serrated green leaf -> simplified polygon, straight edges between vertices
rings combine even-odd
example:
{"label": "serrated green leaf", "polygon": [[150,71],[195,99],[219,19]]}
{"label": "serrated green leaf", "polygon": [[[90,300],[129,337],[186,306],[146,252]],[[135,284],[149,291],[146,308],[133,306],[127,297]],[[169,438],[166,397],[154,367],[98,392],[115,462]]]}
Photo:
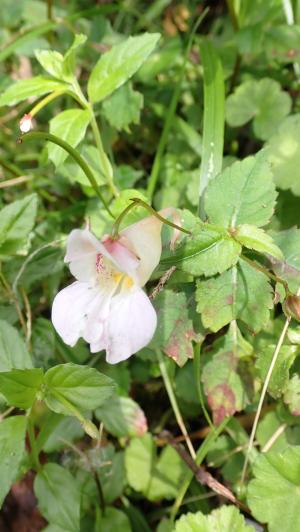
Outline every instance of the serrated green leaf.
{"label": "serrated green leaf", "polygon": [[229,227],[233,228],[241,224],[251,224],[259,226],[263,226],[267,224],[273,213],[275,205],[276,193],[271,170],[266,158],[265,152],[261,151],[255,156],[250,156],[241,161],[237,161],[227,168],[218,176],[210,182],[206,192],[205,205],[205,211],[208,216],[211,223],[219,224],[225,227]]}
{"label": "serrated green leaf", "polygon": [[[50,122],[50,133],[59,137],[69,143],[72,147],[76,147],[81,141],[84,138],[86,130],[90,120],[90,114],[88,110],[74,109],[69,109],[62,112],[55,116]],[[55,165],[57,168],[64,162],[68,155],[67,152],[60,147],[52,143],[48,143],[48,149],[49,157]]]}
{"label": "serrated green leaf", "polygon": [[292,292],[296,293],[300,285],[300,230],[295,227],[272,235],[275,242],[284,254],[284,260],[278,260],[272,257],[268,257],[272,264],[272,268],[277,275],[288,283],[289,288]]}
{"label": "serrated green leaf", "polygon": [[234,237],[244,246],[264,254],[270,255],[278,259],[283,259],[283,255],[281,250],[275,243],[272,237],[269,235],[262,229],[252,225],[246,224],[237,227]]}
{"label": "serrated green leaf", "polygon": [[219,424],[227,416],[231,416],[245,407],[249,399],[249,395],[246,386],[247,379],[243,380],[244,375],[246,376],[246,367],[242,360],[250,355],[252,349],[250,345],[244,340],[236,326],[232,325],[227,333],[214,347],[214,352],[211,352],[207,358],[202,373],[202,379],[207,400],[213,414],[214,423]]}
{"label": "serrated green leaf", "polygon": [[186,295],[182,292],[176,293],[170,290],[164,290],[154,299],[154,306],[157,312],[158,318],[158,325],[154,336],[149,347],[155,349],[161,349],[181,367],[185,364],[188,358],[193,358],[193,347],[192,342],[200,339],[194,330],[193,323],[188,314],[188,303]]}
{"label": "serrated green leaf", "polygon": [[300,196],[300,114],[295,114],[286,118],[282,123],[278,129],[269,140],[267,144],[267,149],[268,159],[271,165],[275,183],[280,188],[284,190],[290,189],[295,195]]}
{"label": "serrated green leaf", "polygon": [[254,532],[256,528],[246,525],[244,516],[239,511],[237,507],[228,505],[230,506],[223,506],[213,511],[208,515],[203,514],[202,512],[190,513],[181,516],[179,520],[176,521],[175,528],[175,532]]}
{"label": "serrated green leaf", "polygon": [[38,97],[50,92],[57,91],[68,91],[68,85],[62,82],[45,77],[41,76],[37,76],[32,78],[28,79],[21,80],[12,85],[5,90],[0,96],[0,106],[8,105],[11,106],[34,96]]}
{"label": "serrated green leaf", "polygon": [[173,252],[166,251],[163,255],[161,261],[162,265],[168,267],[174,265],[178,268],[192,275],[197,276],[203,275],[208,276],[214,275],[217,273],[221,273],[234,265],[237,261],[241,252],[241,245],[231,237],[226,230],[208,224],[204,224],[198,221],[192,229],[191,236],[187,237]]}
{"label": "serrated green leaf", "polygon": [[252,79],[246,81],[237,87],[234,92],[227,98],[226,107],[226,119],[229,125],[236,127],[241,126],[253,119],[253,127],[255,135],[259,138],[266,140],[270,137],[281,123],[284,118],[289,114],[291,107],[291,99],[288,93],[282,90],[280,84],[275,80],[268,78],[264,78],[259,80]]}
{"label": "serrated green leaf", "polygon": [[292,446],[281,453],[275,453],[261,454],[255,462],[253,471],[255,479],[249,482],[247,493],[247,500],[254,517],[262,523],[267,523],[269,532],[280,532],[284,531],[293,532],[298,532],[300,529],[300,515],[299,511],[300,499],[300,478],[299,474],[300,466],[300,447]]}
{"label": "serrated green leaf", "polygon": [[[268,387],[268,392],[275,398],[280,398],[285,391],[289,382],[289,370],[295,360],[297,353],[297,346],[289,345],[283,345],[281,348],[276,361]],[[262,352],[258,353],[258,357],[255,365],[259,372],[262,381],[264,382],[271,363],[272,358],[275,350],[276,345],[269,345],[264,348]]]}
{"label": "serrated green leaf", "polygon": [[[140,124],[140,112],[143,106],[143,95],[139,92],[133,90],[131,84],[127,84],[122,86],[103,102],[103,113],[110,125],[118,130],[123,130],[129,131],[129,124]],[[117,108],[118,112],[115,112]]]}
{"label": "serrated green leaf", "polygon": [[54,463],[46,463],[43,467],[36,475],[34,483],[34,491],[38,501],[38,506],[42,514],[50,524],[59,527],[66,532],[80,532],[80,502],[81,496],[75,479],[68,470]]}
{"label": "serrated green leaf", "polygon": [[20,200],[17,200],[6,206],[0,211],[0,255],[13,254],[19,250],[26,242],[28,236],[34,225],[37,209],[37,194],[31,194]]}
{"label": "serrated green leaf", "polygon": [[1,478],[0,487],[0,508],[12,484],[16,479],[25,449],[25,437],[27,422],[26,417],[18,415],[2,420],[0,424],[0,474]]}
{"label": "serrated green leaf", "polygon": [[143,35],[128,38],[123,42],[114,46],[111,50],[105,53],[99,60],[92,71],[88,83],[88,91],[89,97],[92,102],[99,102],[108,96],[134,75],[153,50],[158,42],[160,35],[156,33],[144,33]]}
{"label": "serrated green leaf", "polygon": [[270,313],[269,310],[273,307],[272,290],[267,277],[241,260],[238,265],[223,273],[217,277],[198,281],[196,293],[197,309],[201,314],[202,321],[204,326],[210,328],[214,333],[234,319],[242,320],[245,323],[256,333],[265,326],[268,321]]}
{"label": "serrated green leaf", "polygon": [[8,403],[13,406],[24,409],[27,409],[31,407],[35,400],[39,389],[43,380],[43,370],[35,368],[33,369],[13,369],[8,372],[0,372],[0,391],[5,397]]}
{"label": "serrated green leaf", "polygon": [[21,369],[32,368],[32,362],[31,357],[27,349],[24,341],[21,337],[17,329],[4,320],[0,320],[0,372],[5,371],[9,371],[14,368],[17,369]]}
{"label": "serrated green leaf", "polygon": [[112,395],[115,385],[113,380],[93,368],[70,363],[55,366],[47,371],[44,378],[45,392],[45,402],[50,409],[57,413],[61,413],[65,415],[72,415],[72,412],[65,403],[66,400],[72,406],[83,412],[95,409],[99,407]]}
{"label": "serrated green leaf", "polygon": [[135,401],[129,397],[124,397],[114,396],[104,403],[102,407],[98,408],[95,413],[97,419],[103,422],[104,428],[111,434],[117,437],[132,436],[130,437],[141,436],[147,431],[147,420],[143,411]]}

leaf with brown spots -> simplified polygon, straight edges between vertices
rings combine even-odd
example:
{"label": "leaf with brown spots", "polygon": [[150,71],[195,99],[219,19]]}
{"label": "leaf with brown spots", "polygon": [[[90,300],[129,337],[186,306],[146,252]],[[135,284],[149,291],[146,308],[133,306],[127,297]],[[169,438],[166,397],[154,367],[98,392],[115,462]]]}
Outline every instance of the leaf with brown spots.
{"label": "leaf with brown spots", "polygon": [[215,342],[215,348],[213,353],[210,353],[204,366],[202,377],[204,388],[208,403],[212,411],[214,423],[219,424],[226,416],[230,416],[244,408],[248,401],[252,389],[248,389],[247,380],[249,373],[246,363],[243,359],[249,357],[252,352],[252,348],[242,337],[238,330],[236,335],[232,326],[226,336],[219,341]]}
{"label": "leaf with brown spots", "polygon": [[170,290],[163,290],[154,301],[154,305],[156,309],[158,317],[158,326],[154,337],[150,345],[151,348],[161,349],[181,367],[184,365],[189,358],[193,358],[193,350],[192,341],[200,342],[203,337],[195,332],[192,319],[189,315],[189,311],[188,307],[190,302],[187,298],[186,294],[182,292],[176,293]]}

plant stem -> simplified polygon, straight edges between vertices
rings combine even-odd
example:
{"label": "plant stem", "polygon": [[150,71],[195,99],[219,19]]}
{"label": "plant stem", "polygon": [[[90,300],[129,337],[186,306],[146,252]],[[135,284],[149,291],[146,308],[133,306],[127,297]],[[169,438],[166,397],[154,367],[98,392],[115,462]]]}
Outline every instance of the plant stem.
{"label": "plant stem", "polygon": [[288,288],[288,285],[285,281],[273,274],[266,268],[260,264],[257,263],[257,262],[250,259],[244,255],[243,254],[239,257],[246,262],[253,268],[263,273],[269,278],[274,281],[283,285],[285,289],[287,295],[291,294]]}
{"label": "plant stem", "polygon": [[52,21],[53,20],[52,9],[52,0],[47,0],[47,17],[49,21]]}
{"label": "plant stem", "polygon": [[49,141],[59,146],[65,150],[78,164],[82,169],[86,176],[90,182],[96,194],[102,202],[105,208],[112,218],[113,215],[109,208],[108,204],[104,199],[100,191],[93,173],[90,168],[86,162],[76,150],[69,144],[65,141],[56,136],[46,132],[31,132],[23,135],[17,142],[21,143],[25,141],[39,139]]}
{"label": "plant stem", "polygon": [[247,468],[249,461],[249,457],[253,447],[254,441],[259,420],[264,401],[269,383],[281,348],[284,340],[288,330],[288,328],[292,317],[288,317],[285,322],[284,326],[277,344],[275,348],[274,352],[263,387],[258,406],[257,410],[253,424],[248,446],[243,468],[242,472],[241,483],[242,485],[244,482]]}
{"label": "plant stem", "polygon": [[27,428],[28,434],[31,450],[32,459],[36,470],[38,471],[41,469],[41,465],[39,459],[38,451],[37,451],[35,435],[34,428],[34,424],[31,417],[31,413],[32,409],[30,409],[28,415],[28,421]]}
{"label": "plant stem", "polygon": [[185,439],[188,448],[191,456],[194,460],[196,457],[196,453],[187,431],[173,390],[170,378],[169,377],[165,363],[164,358],[160,350],[156,350],[158,360],[161,373],[168,396],[175,416],[177,422]]}
{"label": "plant stem", "polygon": [[201,348],[200,344],[196,344],[194,348],[194,367],[195,381],[198,395],[200,404],[205,417],[208,424],[212,430],[214,430],[214,426],[209,414],[205,406],[202,390],[201,383],[201,377],[200,356]]}
{"label": "plant stem", "polygon": [[34,116],[43,108],[49,103],[58,97],[66,93],[66,91],[64,90],[58,90],[49,94],[35,105],[28,114],[32,117]]}

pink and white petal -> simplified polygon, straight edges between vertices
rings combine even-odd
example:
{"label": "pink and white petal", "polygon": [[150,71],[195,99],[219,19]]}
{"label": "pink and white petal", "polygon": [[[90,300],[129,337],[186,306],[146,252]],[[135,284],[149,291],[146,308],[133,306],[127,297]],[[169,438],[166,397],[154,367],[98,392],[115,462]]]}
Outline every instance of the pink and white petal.
{"label": "pink and white petal", "polygon": [[112,298],[109,317],[105,325],[106,351],[106,359],[108,363],[115,364],[126,359],[147,345],[153,337],[157,323],[157,318],[156,313],[149,299],[143,290],[135,286],[134,288],[126,292],[121,292]]}
{"label": "pink and white petal", "polygon": [[121,231],[121,237],[126,238],[131,249],[140,260],[139,266],[136,271],[138,286],[144,286],[159,263],[162,250],[161,233],[162,222],[153,216],[145,218],[138,222],[129,226]]}
{"label": "pink and white petal", "polygon": [[[110,291],[106,289],[100,290],[98,288],[96,297],[88,306],[87,310],[88,314],[86,325],[83,335],[84,340],[89,343],[91,352],[96,352],[105,348],[104,335],[104,324],[109,315],[111,301],[112,295],[115,290],[114,288]],[[95,346],[99,345],[104,346],[102,347],[95,350]]]}
{"label": "pink and white petal", "polygon": [[98,293],[98,289],[92,288],[89,284],[76,281],[72,284],[59,292],[54,299],[52,307],[52,322],[57,332],[67,345],[74,346],[79,338],[83,335],[86,328],[89,308],[97,297]]}
{"label": "pink and white petal", "polygon": [[115,240],[108,236],[102,242],[106,249],[112,256],[118,264],[121,271],[125,272],[126,274],[130,275],[139,267],[140,261],[137,257],[127,246],[127,239],[121,236],[119,239]]}

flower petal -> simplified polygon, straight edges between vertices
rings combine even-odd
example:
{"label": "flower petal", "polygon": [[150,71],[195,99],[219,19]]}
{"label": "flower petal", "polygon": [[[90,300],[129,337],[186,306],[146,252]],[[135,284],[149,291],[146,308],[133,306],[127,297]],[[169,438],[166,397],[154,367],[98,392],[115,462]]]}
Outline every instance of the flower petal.
{"label": "flower petal", "polygon": [[79,338],[83,335],[86,328],[89,311],[89,309],[99,294],[99,290],[91,287],[86,283],[82,283],[77,281],[60,291],[56,296],[53,302],[52,311],[52,322],[57,332],[67,345],[74,346]]}
{"label": "flower petal", "polygon": [[124,243],[121,236],[118,240],[114,240],[110,237],[106,237],[102,242],[106,249],[112,256],[119,265],[121,270],[130,275],[136,270],[139,265],[140,261],[136,256],[126,245],[126,239]]}
{"label": "flower petal", "polygon": [[106,356],[107,362],[114,364],[126,359],[147,345],[152,338],[156,328],[157,322],[157,318],[156,313],[149,299],[143,290],[135,286],[133,289],[127,292],[121,292],[112,298],[109,316],[105,326]]}

